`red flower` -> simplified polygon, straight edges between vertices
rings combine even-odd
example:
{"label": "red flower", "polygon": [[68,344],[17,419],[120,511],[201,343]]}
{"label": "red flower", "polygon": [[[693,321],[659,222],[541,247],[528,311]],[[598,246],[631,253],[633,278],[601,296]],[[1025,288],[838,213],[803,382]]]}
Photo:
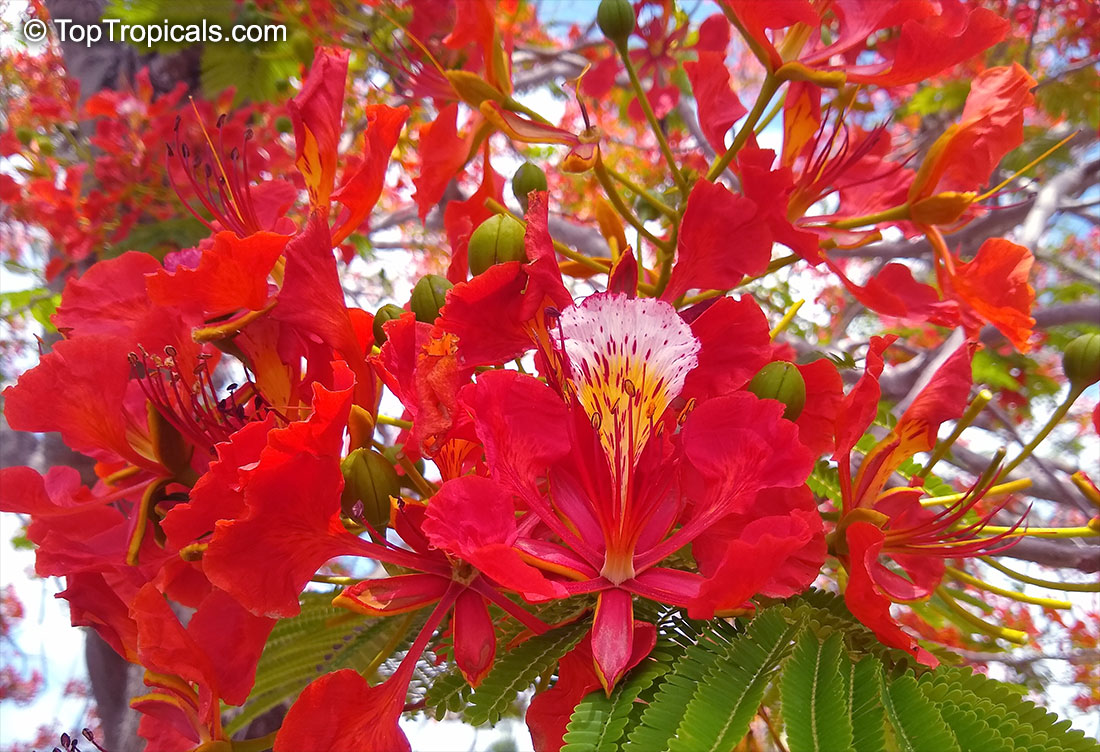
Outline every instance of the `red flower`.
{"label": "red flower", "polygon": [[671,307],[659,301],[604,293],[560,312],[558,338],[551,349],[539,352],[550,373],[562,374],[562,381],[544,385],[527,376],[505,371],[485,373],[462,393],[486,450],[491,477],[520,498],[546,529],[546,533],[518,538],[514,546],[534,565],[575,581],[561,583],[569,593],[600,592],[593,630],[594,661],[602,682],[610,689],[627,668],[632,651],[632,594],[687,607],[700,617],[743,606],[782,569],[781,564],[816,538],[811,522],[796,516],[777,536],[758,537],[750,524],[738,538],[726,541],[729,560],[746,555],[760,557],[781,538],[788,547],[778,549],[769,572],[730,575],[731,565],[720,565],[712,578],[656,566],[732,513],[754,517],[748,506],[763,488],[799,487],[809,470],[810,457],[797,442],[795,426],[779,419],[783,406],[740,392],[698,403],[675,438],[676,414],[671,409],[696,361],[700,343]]}
{"label": "red flower", "polygon": [[[866,453],[853,482],[850,474],[851,451],[860,433],[870,424],[878,397],[877,375],[882,371],[881,352],[889,341],[877,340],[868,354],[868,371],[845,400],[850,409],[840,412],[847,418],[838,422],[836,455],[843,499],[843,515],[837,530],[844,540],[835,542],[850,579],[844,597],[852,614],[874,631],[883,643],[907,651],[927,665],[936,665],[937,661],[890,617],[890,603],[928,599],[944,575],[943,559],[983,555],[1003,550],[1007,533],[981,537],[982,529],[1003,505],[967,524],[961,524],[964,517],[982,498],[992,481],[976,486],[958,501],[939,512],[921,506],[922,488],[887,488],[886,483],[904,460],[934,447],[939,425],[963,413],[971,384],[971,360],[974,344],[965,344],[947,359],[885,438]],[[902,577],[880,562],[886,556],[907,575]]]}

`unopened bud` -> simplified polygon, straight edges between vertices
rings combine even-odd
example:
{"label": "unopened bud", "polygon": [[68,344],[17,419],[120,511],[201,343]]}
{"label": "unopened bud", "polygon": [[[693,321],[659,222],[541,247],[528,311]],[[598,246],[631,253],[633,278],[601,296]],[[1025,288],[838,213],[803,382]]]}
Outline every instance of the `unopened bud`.
{"label": "unopened bud", "polygon": [[362,448],[353,451],[341,461],[341,469],[345,484],[341,499],[342,512],[353,519],[363,518],[379,532],[388,526],[390,512],[390,497],[400,497],[400,480],[391,462],[380,453],[372,449]]}
{"label": "unopened bud", "polygon": [[618,47],[625,47],[627,40],[635,27],[636,18],[633,6],[630,0],[601,0],[597,13],[597,24],[606,37]]}
{"label": "unopened bud", "polygon": [[380,346],[385,342],[387,337],[384,328],[386,322],[398,319],[406,312],[400,307],[393,304],[386,304],[379,309],[374,316],[373,327],[373,332],[376,344]]}
{"label": "unopened bud", "polygon": [[1063,369],[1072,387],[1081,389],[1100,381],[1100,334],[1090,333],[1079,336],[1070,342],[1065,349],[1063,357]]}
{"label": "unopened bud", "polygon": [[468,247],[468,263],[472,275],[479,275],[495,264],[513,261],[526,261],[523,225],[507,214],[498,214],[484,221],[471,235]]}
{"label": "unopened bud", "polygon": [[444,277],[434,274],[429,274],[421,278],[414,287],[412,292],[410,306],[418,321],[433,324],[445,302],[446,292],[454,286]]}
{"label": "unopened bud", "polygon": [[526,213],[529,193],[533,191],[548,191],[548,184],[546,176],[542,169],[530,162],[524,162],[516,171],[512,178],[512,192]]}
{"label": "unopened bud", "polygon": [[792,363],[784,361],[776,361],[767,364],[757,373],[749,383],[747,389],[760,398],[777,400],[787,406],[782,417],[788,420],[796,420],[801,413],[805,404],[806,390],[804,379],[796,366]]}

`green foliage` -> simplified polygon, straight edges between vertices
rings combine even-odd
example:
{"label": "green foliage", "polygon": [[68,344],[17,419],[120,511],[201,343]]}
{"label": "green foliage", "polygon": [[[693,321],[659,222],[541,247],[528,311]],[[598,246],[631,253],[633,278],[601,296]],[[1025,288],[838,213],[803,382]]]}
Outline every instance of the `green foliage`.
{"label": "green foliage", "polygon": [[[278,99],[288,91],[287,82],[300,73],[301,57],[294,44],[295,30],[288,27],[276,33],[274,26],[268,26],[265,42],[233,41],[230,35],[232,26],[263,26],[269,23],[253,6],[229,0],[194,0],[187,2],[172,0],[110,0],[104,14],[105,18],[118,19],[124,24],[148,27],[169,24],[192,29],[208,29],[213,26],[219,27],[221,42],[207,32],[207,41],[202,44],[201,81],[203,92],[212,99],[229,88],[235,91],[235,105],[245,101],[269,101]],[[153,44],[134,43],[143,52],[171,53],[196,44],[195,38],[177,43],[167,39]]]}
{"label": "green foliage", "polygon": [[852,746],[853,732],[849,701],[842,669],[843,642],[840,633],[834,633],[823,642],[809,631],[803,631],[797,639],[793,654],[782,677],[781,690],[790,752],[820,752],[837,749],[847,749]]}
{"label": "green foliage", "polygon": [[[662,622],[662,634],[653,656],[625,677],[609,698],[600,690],[583,699],[571,717],[565,739],[567,752],[651,752],[696,752],[734,749],[749,731],[753,717],[767,707],[769,734],[785,734],[789,752],[848,750],[859,752],[960,752],[1065,750],[1069,751],[1100,750],[1100,746],[1044,710],[1021,698],[1015,688],[956,667],[914,668],[910,656],[883,646],[848,613],[839,595],[814,590],[763,609],[746,625],[721,620],[699,623],[671,614]],[[778,711],[774,709],[776,688],[780,699]]]}
{"label": "green foliage", "polygon": [[527,690],[537,677],[552,670],[560,658],[572,649],[589,630],[589,622],[582,621],[567,625],[529,639],[498,657],[490,673],[469,697],[469,704],[464,713],[465,720],[473,725],[496,724],[516,699],[520,692]]}
{"label": "green foliage", "polygon": [[563,752],[612,752],[618,749],[618,742],[622,737],[631,719],[640,706],[638,702],[639,696],[653,685],[656,679],[668,671],[672,656],[657,648],[631,675],[629,679],[619,683],[609,697],[603,692],[594,692],[588,695],[575,710],[568,725],[564,740]]}
{"label": "green foliage", "polygon": [[60,294],[45,287],[31,289],[4,293],[0,293],[0,316],[3,320],[10,321],[13,317],[29,315],[42,326],[45,332],[56,331],[49,319],[55,311],[60,301]]}

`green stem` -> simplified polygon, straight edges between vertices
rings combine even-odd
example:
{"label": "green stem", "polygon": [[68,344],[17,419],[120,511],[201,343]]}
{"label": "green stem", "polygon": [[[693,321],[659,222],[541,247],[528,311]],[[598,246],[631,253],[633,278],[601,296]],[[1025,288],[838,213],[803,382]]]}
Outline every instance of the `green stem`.
{"label": "green stem", "polygon": [[677,186],[686,201],[689,192],[689,188],[676,163],[674,156],[642,86],[625,44],[616,46],[647,121],[658,143],[660,149],[669,167]]}
{"label": "green stem", "polygon": [[670,206],[636,183],[620,173],[611,168],[603,165],[609,175],[637,195],[643,198],[656,209],[672,219],[678,219],[679,215],[676,209]]}
{"label": "green stem", "polygon": [[784,91],[776,101],[768,113],[754,129],[754,133],[758,135],[770,124],[782,109],[788,92]]}
{"label": "green stem", "polygon": [[606,168],[603,164],[601,155],[597,154],[594,171],[598,181],[604,189],[611,203],[619,214],[650,242],[659,248],[668,251],[668,243],[654,235],[644,227],[643,223],[630,211],[616,189]]}
{"label": "green stem", "polygon": [[1037,435],[1022,449],[1020,454],[1004,467],[1002,477],[1006,476],[1028,457],[1049,434],[1053,429],[1065,416],[1072,405],[1083,392],[1085,387],[1071,386],[1064,402],[1057,408]]}
{"label": "green stem", "polygon": [[828,223],[829,226],[839,229],[849,229],[877,224],[883,222],[908,219],[910,215],[910,206],[906,204],[871,214]]}
{"label": "green stem", "polygon": [[728,166],[747,141],[749,135],[753,133],[755,125],[763,114],[765,109],[781,83],[769,73],[762,85],[761,90],[752,110],[736,135],[730,147],[719,157],[715,160],[707,174],[706,180],[713,182]]}
{"label": "green stem", "polygon": [[963,415],[957,422],[951,434],[944,440],[936,445],[933,453],[928,461],[913,477],[917,478],[923,478],[927,476],[935,465],[945,456],[964,430],[970,425],[993,397],[992,393],[986,389],[982,389],[969,405]]}
{"label": "green stem", "polygon": [[1040,579],[1016,571],[1000,563],[988,556],[982,556],[981,561],[1015,580],[1040,587],[1069,592],[1088,592],[1095,593],[1100,592],[1100,582],[1082,583],[1070,583]]}

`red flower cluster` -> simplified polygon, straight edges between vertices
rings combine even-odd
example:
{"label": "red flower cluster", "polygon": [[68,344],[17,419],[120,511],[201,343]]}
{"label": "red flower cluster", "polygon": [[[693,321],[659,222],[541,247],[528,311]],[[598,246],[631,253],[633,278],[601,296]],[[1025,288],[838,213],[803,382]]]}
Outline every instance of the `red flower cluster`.
{"label": "red flower cluster", "polygon": [[[535,635],[552,627],[537,615],[542,604],[571,597],[590,606],[591,634],[562,660],[555,687],[534,697],[527,716],[540,749],[557,749],[572,705],[594,688],[608,691],[655,646],[656,627],[635,615],[643,598],[707,619],[749,612],[758,598],[786,598],[807,590],[832,553],[848,571],[847,605],[882,641],[932,665],[936,660],[892,619],[890,604],[928,598],[944,576],[943,560],[992,553],[1007,544],[967,516],[989,483],[940,512],[921,506],[921,486],[889,487],[902,460],[932,449],[939,425],[962,414],[970,388],[971,342],[950,356],[889,434],[853,466],[855,446],[876,415],[886,338],[872,340],[863,377],[849,391],[828,359],[792,367],[806,387],[802,405],[765,397],[749,382],[770,363],[793,359],[789,346],[773,344],[766,315],[748,295],[684,302],[691,290],[726,291],[768,270],[774,242],[836,272],[859,301],[889,316],[963,326],[971,339],[984,321],[998,326],[1021,350],[1027,347],[1030,253],[1006,240],[990,240],[970,263],[954,257],[936,227],[962,218],[997,162],[1017,142],[1030,79],[1020,68],[987,70],[976,80],[961,123],[948,131],[916,173],[885,159],[881,132],[841,134],[821,112],[821,90],[851,83],[891,87],[923,79],[973,56],[1005,35],[996,14],[948,3],[792,3],[776,6],[730,0],[722,5],[773,79],[794,82],[786,104],[788,138],[781,156],[743,142],[733,164],[740,191],[702,177],[684,195],[684,207],[653,265],[617,240],[605,290],[576,301],[564,279],[548,226],[548,194],[529,193],[522,255],[468,279],[467,245],[503,186],[484,151],[481,189],[444,210],[454,285],[436,316],[411,311],[384,324],[377,349],[372,314],[346,306],[332,249],[363,225],[383,191],[386,168],[410,110],[370,105],[362,149],[351,159],[339,155],[348,54],[322,48],[291,107],[299,178],[251,183],[246,159],[214,149],[207,155],[222,174],[212,189],[186,143],[173,140],[173,178],[214,232],[209,240],[159,261],[134,251],[100,263],[67,285],[54,322],[65,337],[4,394],[6,418],[19,431],[59,431],[68,445],[95,458],[98,483],[84,488],[71,468],[3,470],[4,510],[29,514],[39,574],[65,576],[73,623],[92,627],[124,656],[145,666],[149,693],[135,701],[150,750],[192,750],[225,740],[219,703],[243,704],[274,620],[299,613],[299,597],[321,567],[338,556],[364,557],[390,567],[339,592],[334,604],[373,617],[431,609],[396,671],[374,686],[350,669],[321,677],[302,692],[274,741],[275,751],[410,748],[398,725],[417,661],[447,626],[453,661],[475,687],[492,670],[497,649],[497,609]],[[598,129],[573,132],[534,121],[512,101],[505,46],[487,2],[461,3],[446,46],[480,48],[462,69],[433,82],[440,114],[424,131],[415,200],[424,216],[494,128],[515,139],[566,144],[568,169],[602,169]],[[890,265],[864,285],[855,285],[828,251],[860,240],[847,229],[890,221],[935,237],[938,289],[916,282],[907,268]],[[365,514],[342,464],[355,450],[371,450],[383,387],[403,404],[401,469],[418,492],[379,500],[383,514]],[[744,114],[722,66],[732,24],[710,18],[689,70],[706,139],[721,153],[727,129]],[[633,58],[652,74],[654,107],[669,107],[659,65],[686,35],[661,16],[643,27],[650,48]],[[831,455],[838,465],[843,503],[830,536],[807,481],[816,461]],[[289,213],[298,180],[308,194],[309,220],[296,224]],[[804,218],[809,206],[835,192],[841,201],[834,215]],[[464,137],[457,134],[458,99],[477,106]],[[886,28],[898,33],[867,59],[864,45]],[[430,483],[413,466],[417,458],[433,461],[440,483]],[[808,32],[837,21],[830,45]],[[184,623],[168,601],[195,610]]]}

